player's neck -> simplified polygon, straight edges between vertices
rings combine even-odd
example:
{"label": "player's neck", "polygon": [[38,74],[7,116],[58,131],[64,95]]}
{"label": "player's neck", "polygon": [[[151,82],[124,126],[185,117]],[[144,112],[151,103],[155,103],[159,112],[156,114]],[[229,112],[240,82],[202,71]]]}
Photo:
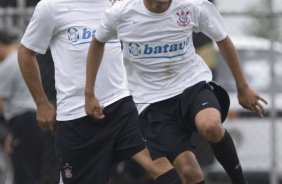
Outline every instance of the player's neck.
{"label": "player's neck", "polygon": [[160,13],[164,12],[168,9],[170,5],[172,0],[144,0],[144,3],[147,9],[152,12],[156,13]]}

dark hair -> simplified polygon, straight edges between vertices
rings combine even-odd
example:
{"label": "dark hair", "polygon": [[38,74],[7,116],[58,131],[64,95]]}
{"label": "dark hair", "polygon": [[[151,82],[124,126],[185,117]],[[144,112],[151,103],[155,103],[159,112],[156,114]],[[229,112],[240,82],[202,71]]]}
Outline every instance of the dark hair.
{"label": "dark hair", "polygon": [[16,36],[12,35],[5,31],[1,30],[0,31],[0,44],[4,44],[8,45],[13,43],[17,38]]}

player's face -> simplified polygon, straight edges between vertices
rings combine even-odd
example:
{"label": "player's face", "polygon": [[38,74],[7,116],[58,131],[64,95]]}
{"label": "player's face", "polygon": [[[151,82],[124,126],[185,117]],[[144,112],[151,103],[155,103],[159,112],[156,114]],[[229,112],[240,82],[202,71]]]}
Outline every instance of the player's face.
{"label": "player's face", "polygon": [[159,13],[157,12],[162,12],[166,11],[169,7],[172,0],[144,0],[146,7],[153,12]]}

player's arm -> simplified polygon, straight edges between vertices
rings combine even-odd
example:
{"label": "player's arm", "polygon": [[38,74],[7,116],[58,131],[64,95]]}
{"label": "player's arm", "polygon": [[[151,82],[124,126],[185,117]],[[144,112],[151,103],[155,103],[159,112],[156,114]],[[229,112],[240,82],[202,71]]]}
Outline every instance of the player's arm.
{"label": "player's arm", "polygon": [[267,104],[266,100],[265,100],[254,91],[250,88],[244,77],[240,64],[236,49],[235,48],[232,42],[228,36],[222,40],[217,42],[220,52],[229,68],[230,69],[235,80],[238,93],[238,98],[240,105],[241,105],[245,108],[256,112],[259,116],[263,117],[266,113],[265,110],[260,102]]}
{"label": "player's arm", "polygon": [[85,109],[87,114],[95,118],[100,119],[104,118],[103,109],[95,95],[94,91],[95,83],[99,67],[103,56],[105,43],[100,42],[95,38],[94,37],[90,45],[87,58],[86,71],[86,76],[85,97]]}
{"label": "player's arm", "polygon": [[85,110],[87,114],[94,118],[99,119],[104,118],[103,109],[95,95],[95,83],[99,67],[103,57],[105,44],[107,41],[117,36],[116,27],[118,22],[118,18],[120,7],[122,3],[119,0],[113,7],[106,9],[104,14],[101,20],[99,25],[98,25],[95,33],[95,37],[92,40],[88,52],[86,68],[86,75],[85,98]]}
{"label": "player's arm", "polygon": [[48,130],[53,131],[55,127],[55,112],[53,106],[50,104],[48,99],[43,89],[42,82],[41,84],[41,79],[39,67],[36,58],[36,53],[23,45],[20,45],[18,52],[18,60],[21,72],[24,79],[37,106],[37,120],[41,129],[44,131]]}

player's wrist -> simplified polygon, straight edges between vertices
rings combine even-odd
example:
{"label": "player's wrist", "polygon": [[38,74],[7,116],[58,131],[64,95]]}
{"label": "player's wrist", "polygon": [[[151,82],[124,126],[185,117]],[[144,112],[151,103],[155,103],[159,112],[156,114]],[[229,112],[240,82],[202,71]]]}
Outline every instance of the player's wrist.
{"label": "player's wrist", "polygon": [[85,92],[84,93],[86,98],[91,98],[95,96],[93,90],[85,90]]}
{"label": "player's wrist", "polygon": [[249,87],[250,86],[246,83],[242,83],[238,85],[237,84],[237,88],[238,92],[243,91]]}
{"label": "player's wrist", "polygon": [[37,107],[45,105],[49,103],[49,101],[47,97],[45,96],[42,97],[34,99],[35,103]]}

